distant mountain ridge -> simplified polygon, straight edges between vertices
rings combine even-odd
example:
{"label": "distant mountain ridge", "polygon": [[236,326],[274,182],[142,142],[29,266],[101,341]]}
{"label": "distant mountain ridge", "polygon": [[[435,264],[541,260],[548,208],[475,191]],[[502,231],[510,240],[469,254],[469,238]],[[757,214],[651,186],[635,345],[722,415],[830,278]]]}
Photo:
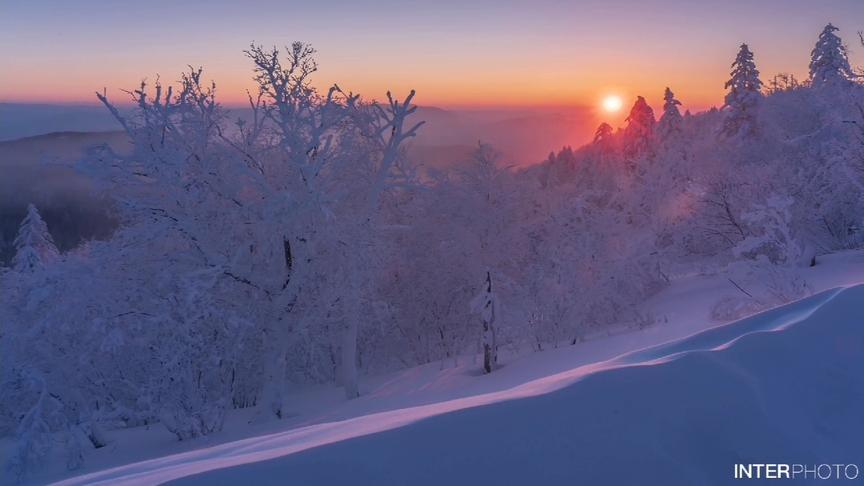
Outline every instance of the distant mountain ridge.
{"label": "distant mountain ridge", "polygon": [[[464,159],[479,141],[492,144],[503,156],[508,164],[526,165],[542,161],[550,151],[559,149],[565,145],[577,146],[589,141],[597,120],[588,107],[532,108],[447,109],[421,106],[414,116],[416,120],[426,122],[412,143],[417,152],[418,161],[424,165],[447,166],[459,160],[442,160],[436,158],[442,155]],[[94,143],[102,143],[98,138],[120,130],[120,126],[101,105],[53,105],[0,103],[0,164],[9,152],[8,141],[25,145],[35,143],[51,143],[50,147],[39,147],[39,152],[50,157],[56,156],[53,149],[61,138],[74,146],[92,137]],[[248,108],[225,107],[229,110],[229,119],[249,118]],[[41,135],[49,138],[32,139]]]}

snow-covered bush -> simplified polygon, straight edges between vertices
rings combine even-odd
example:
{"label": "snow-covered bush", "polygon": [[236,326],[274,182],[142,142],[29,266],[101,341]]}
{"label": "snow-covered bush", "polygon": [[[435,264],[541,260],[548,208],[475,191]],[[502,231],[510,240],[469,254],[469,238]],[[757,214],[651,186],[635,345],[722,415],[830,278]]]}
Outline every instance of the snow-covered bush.
{"label": "snow-covered bush", "polygon": [[732,321],[774,307],[810,296],[813,292],[807,281],[793,268],[779,266],[771,262],[763,255],[754,260],[742,261],[730,265],[727,270],[730,294],[725,295],[716,302],[709,313],[712,319],[720,321]]}
{"label": "snow-covered bush", "polygon": [[747,226],[746,237],[732,249],[736,255],[754,259],[760,256],[765,256],[773,263],[798,262],[804,252],[804,248],[793,233],[791,207],[794,201],[789,197],[774,195],[767,198],[765,204],[755,204],[746,212],[741,217],[742,222]]}
{"label": "snow-covered bush", "polygon": [[765,305],[761,302],[753,298],[741,295],[732,295],[723,297],[715,303],[711,310],[709,315],[712,320],[726,322],[737,320],[756,313],[765,309]]}

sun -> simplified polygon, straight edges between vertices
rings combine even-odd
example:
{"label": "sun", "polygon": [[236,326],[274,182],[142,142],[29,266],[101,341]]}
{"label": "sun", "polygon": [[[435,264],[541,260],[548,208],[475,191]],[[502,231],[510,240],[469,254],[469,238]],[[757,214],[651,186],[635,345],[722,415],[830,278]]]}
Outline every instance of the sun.
{"label": "sun", "polygon": [[603,109],[608,112],[612,113],[617,112],[621,109],[623,105],[623,101],[619,96],[613,95],[609,95],[604,98],[602,102]]}

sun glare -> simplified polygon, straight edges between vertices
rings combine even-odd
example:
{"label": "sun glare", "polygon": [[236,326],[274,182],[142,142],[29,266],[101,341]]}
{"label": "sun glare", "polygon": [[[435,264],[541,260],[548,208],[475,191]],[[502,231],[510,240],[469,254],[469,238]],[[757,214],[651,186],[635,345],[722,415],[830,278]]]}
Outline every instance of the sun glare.
{"label": "sun glare", "polygon": [[604,98],[602,103],[604,111],[611,112],[618,112],[622,108],[623,104],[622,100],[619,96],[611,95]]}

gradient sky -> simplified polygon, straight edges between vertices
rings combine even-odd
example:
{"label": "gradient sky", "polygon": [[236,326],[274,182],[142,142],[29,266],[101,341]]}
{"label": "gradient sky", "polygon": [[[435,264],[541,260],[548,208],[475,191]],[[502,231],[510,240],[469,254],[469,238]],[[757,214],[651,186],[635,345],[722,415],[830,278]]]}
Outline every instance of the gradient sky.
{"label": "gradient sky", "polygon": [[241,52],[250,42],[283,45],[295,39],[310,42],[319,50],[318,85],[338,81],[342,87],[379,99],[389,87],[399,94],[415,87],[420,104],[443,106],[597,105],[606,94],[614,93],[629,98],[641,93],[657,107],[664,86],[670,85],[687,107],[701,108],[721,103],[729,66],[741,42],[749,42],[764,80],[780,71],[806,77],[809,53],[821,28],[830,21],[839,27],[856,66],[864,63],[856,32],[864,28],[864,0],[545,0],[523,1],[495,0],[380,0],[376,1],[204,0],[0,0],[0,101],[53,102],[93,102],[92,91],[106,87],[116,96],[118,88],[133,88],[143,77],[173,80],[187,64],[204,65],[205,75],[217,81],[223,103],[239,102],[250,85],[250,65]]}

